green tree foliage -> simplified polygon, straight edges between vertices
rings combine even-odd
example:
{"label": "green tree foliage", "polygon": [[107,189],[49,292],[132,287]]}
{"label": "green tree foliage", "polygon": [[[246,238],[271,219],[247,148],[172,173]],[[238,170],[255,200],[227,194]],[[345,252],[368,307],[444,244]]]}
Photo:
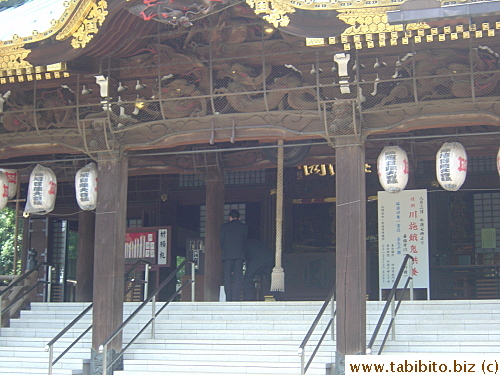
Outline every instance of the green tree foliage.
{"label": "green tree foliage", "polygon": [[[15,218],[14,209],[7,207],[0,211],[0,275],[9,275],[13,273],[14,247]],[[20,243],[22,230],[19,228],[18,242]],[[21,219],[20,223],[22,223]]]}

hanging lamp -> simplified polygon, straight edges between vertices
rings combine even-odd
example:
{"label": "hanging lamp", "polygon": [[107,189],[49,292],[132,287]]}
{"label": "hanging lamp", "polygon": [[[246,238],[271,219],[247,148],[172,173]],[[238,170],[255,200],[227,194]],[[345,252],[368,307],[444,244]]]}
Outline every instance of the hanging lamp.
{"label": "hanging lamp", "polygon": [[57,179],[54,172],[49,168],[37,165],[31,173],[29,181],[27,202],[24,211],[29,214],[34,214],[43,215],[49,213],[54,209],[57,190]]}
{"label": "hanging lamp", "polygon": [[97,203],[97,182],[98,174],[97,167],[95,163],[90,163],[76,172],[75,179],[76,198],[79,206],[82,210],[95,210]]}
{"label": "hanging lamp", "polygon": [[4,172],[7,178],[8,182],[8,198],[11,199],[15,198],[17,193],[18,175],[18,174],[17,170],[13,169],[0,169],[0,171]]}
{"label": "hanging lamp", "polygon": [[465,180],[467,172],[467,156],[464,147],[458,142],[445,142],[436,155],[436,176],[439,183],[445,190],[452,191],[457,191],[463,184]]}
{"label": "hanging lamp", "polygon": [[380,184],[386,192],[393,193],[397,193],[405,189],[408,181],[409,173],[409,164],[407,154],[403,149],[398,146],[386,146],[380,154],[377,160],[377,168]]}
{"label": "hanging lamp", "polygon": [[9,189],[8,178],[5,172],[1,171],[0,172],[0,210],[3,210],[7,204],[9,197]]}

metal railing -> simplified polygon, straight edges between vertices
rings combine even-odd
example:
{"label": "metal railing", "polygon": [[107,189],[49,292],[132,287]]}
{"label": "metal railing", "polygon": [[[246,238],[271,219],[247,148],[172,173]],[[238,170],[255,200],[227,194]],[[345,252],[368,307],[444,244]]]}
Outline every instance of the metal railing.
{"label": "metal railing", "polygon": [[[334,320],[336,313],[334,305],[335,285],[329,293],[326,299],[313,322],[302,342],[298,350],[298,354],[301,358],[301,375],[305,375],[309,367],[313,360]],[[331,316],[323,332],[321,337],[306,364],[305,361],[305,348],[307,344],[318,324],[328,306],[331,301]],[[333,338],[333,331],[332,333],[332,340]]]}
{"label": "metal railing", "polygon": [[149,277],[151,265],[151,262],[143,259],[140,259],[130,267],[125,273],[125,283],[131,281],[133,285],[126,289],[125,296],[139,283],[135,278],[130,279],[130,276],[135,269],[140,265],[143,264],[145,265],[144,274],[144,279],[140,282],[144,284],[143,297],[144,301],[147,298],[149,281]]}
{"label": "metal railing", "polygon": [[[46,295],[50,297],[51,274],[52,268],[49,264],[45,263],[41,263],[36,266],[12,282],[4,289],[0,293],[0,322],[4,313],[9,311],[19,301],[28,295],[34,290],[38,288],[39,285],[44,284],[48,286],[49,290]],[[47,278],[48,280],[39,279],[36,283],[25,290],[8,304],[4,309],[3,304],[3,297],[7,295],[17,286],[26,279],[36,272],[38,272],[41,267],[48,267]],[[1,328],[1,322],[0,324],[0,330]]]}
{"label": "metal railing", "polygon": [[392,316],[377,354],[380,355],[382,352],[390,332],[392,332],[392,339],[395,340],[395,332],[394,325],[397,313],[409,284],[410,284],[410,299],[413,300],[413,278],[411,272],[409,272],[403,288],[401,292],[400,297],[396,306],[395,301],[397,297],[397,293],[399,283],[407,266],[409,260],[413,264],[414,259],[410,254],[406,254],[390,292],[379,319],[366,350],[366,354],[372,354],[372,348],[384,321],[390,306],[392,307],[391,312]]}
{"label": "metal railing", "polygon": [[[90,325],[53,361],[53,350],[54,344],[82,319],[93,307],[93,303],[92,303],[86,308],[76,317],[46,345],[46,351],[49,351],[49,360],[48,375],[52,375],[54,365],[87,334],[91,329],[93,325]],[[125,273],[125,283],[130,275],[140,264],[145,264],[145,277],[143,282],[145,285],[145,298],[146,300],[147,284],[149,281],[149,273],[151,262],[141,259],[140,259],[129,268]],[[124,295],[127,295],[139,282],[139,280],[132,279],[132,285],[127,289],[125,291]]]}
{"label": "metal railing", "polygon": [[[155,335],[155,323],[156,319],[167,306],[171,302],[172,302],[187,284],[191,284],[191,301],[195,301],[195,263],[190,260],[185,260],[162,282],[140,306],[108,337],[99,347],[99,352],[102,353],[103,363],[102,367],[103,371],[102,374],[108,374],[108,370],[112,368],[115,363],[122,357],[124,353],[147,328],[151,325],[151,338],[154,339]],[[112,361],[108,364],[107,357],[108,346],[114,338],[124,330],[124,329],[138,314],[149,302],[152,302],[152,317],[148,321],[122,350],[118,353],[116,355]],[[156,313],[156,296],[176,275],[184,266],[189,263],[191,264],[191,279],[182,284],[174,293],[163,305]]]}
{"label": "metal railing", "polygon": [[56,342],[89,312],[92,308],[93,304],[91,303],[71,322],[58,334],[46,345],[46,351],[49,351],[49,360],[48,375],[52,375],[53,365],[57,363],[69,350],[89,332],[92,327],[92,324],[69,345],[53,362],[53,347]]}

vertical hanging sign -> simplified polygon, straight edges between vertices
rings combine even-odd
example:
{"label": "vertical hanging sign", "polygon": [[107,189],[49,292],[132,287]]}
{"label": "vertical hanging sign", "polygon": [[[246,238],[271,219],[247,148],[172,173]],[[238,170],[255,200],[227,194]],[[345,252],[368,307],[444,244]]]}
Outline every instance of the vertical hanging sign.
{"label": "vertical hanging sign", "polygon": [[418,288],[427,288],[429,296],[429,268],[427,202],[427,190],[406,190],[395,194],[379,191],[378,196],[379,266],[379,289],[391,289],[397,276],[401,265],[406,254],[413,256],[414,262],[412,269],[407,268],[398,286],[403,287],[409,271],[413,277],[413,287]]}
{"label": "vertical hanging sign", "polygon": [[158,262],[156,262],[160,265],[166,265],[167,263],[167,257],[168,251],[167,253],[168,239],[168,229],[159,229],[158,232]]}

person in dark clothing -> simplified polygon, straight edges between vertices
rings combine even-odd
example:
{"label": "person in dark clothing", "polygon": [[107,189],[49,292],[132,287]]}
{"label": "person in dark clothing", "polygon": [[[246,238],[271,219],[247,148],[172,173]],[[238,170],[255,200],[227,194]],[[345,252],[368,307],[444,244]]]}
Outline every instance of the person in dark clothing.
{"label": "person in dark clothing", "polygon": [[220,237],[219,239],[222,252],[223,272],[226,301],[239,301],[241,295],[243,284],[243,265],[245,258],[245,252],[244,245],[248,232],[248,226],[239,220],[241,214],[236,210],[229,211],[229,221],[225,223],[221,226]]}
{"label": "person in dark clothing", "polygon": [[244,300],[255,300],[257,292],[255,288],[254,280],[258,274],[260,277],[260,287],[258,293],[259,300],[263,299],[263,297],[270,294],[271,280],[271,275],[274,264],[274,254],[260,239],[254,238],[250,238],[245,243],[246,270],[244,280]]}

